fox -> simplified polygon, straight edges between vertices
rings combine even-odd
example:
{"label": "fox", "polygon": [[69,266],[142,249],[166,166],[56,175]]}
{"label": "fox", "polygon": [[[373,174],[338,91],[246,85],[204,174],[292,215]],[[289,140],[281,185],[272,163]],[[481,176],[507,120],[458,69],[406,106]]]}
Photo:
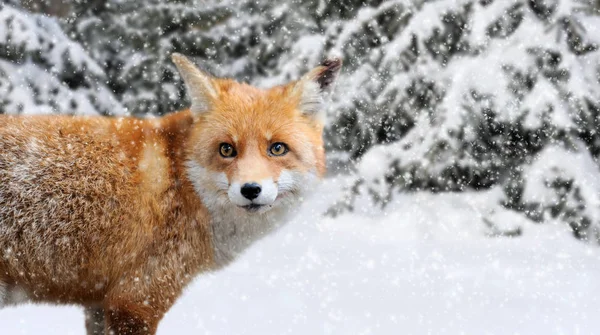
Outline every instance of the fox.
{"label": "fox", "polygon": [[26,302],[79,305],[84,308],[86,334],[155,334],[160,320],[196,275],[226,267],[255,242],[281,227],[296,213],[300,203],[324,176],[326,168],[323,136],[325,102],[331,94],[342,65],[341,58],[330,58],[295,81],[269,88],[260,88],[231,79],[217,78],[200,69],[193,61],[175,52],[171,57],[182,78],[191,107],[155,118],[48,115],[0,115],[0,308]]}

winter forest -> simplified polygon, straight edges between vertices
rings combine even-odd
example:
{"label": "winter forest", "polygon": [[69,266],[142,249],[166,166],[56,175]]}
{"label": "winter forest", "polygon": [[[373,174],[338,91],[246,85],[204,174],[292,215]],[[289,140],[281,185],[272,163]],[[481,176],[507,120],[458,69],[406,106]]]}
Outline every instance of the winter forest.
{"label": "winter forest", "polygon": [[[182,79],[170,57],[175,52],[186,55],[208,73],[267,88],[297,79],[328,57],[339,57],[345,63],[327,104],[324,136],[328,171],[321,185],[303,203],[299,213],[289,224],[255,244],[227,268],[198,276],[160,323],[158,334],[592,334],[600,329],[600,141],[600,0],[240,0],[4,0],[0,7],[0,114],[50,114],[158,117],[185,108],[190,104]],[[0,334],[84,334],[84,315],[78,307],[29,304],[0,310]]]}

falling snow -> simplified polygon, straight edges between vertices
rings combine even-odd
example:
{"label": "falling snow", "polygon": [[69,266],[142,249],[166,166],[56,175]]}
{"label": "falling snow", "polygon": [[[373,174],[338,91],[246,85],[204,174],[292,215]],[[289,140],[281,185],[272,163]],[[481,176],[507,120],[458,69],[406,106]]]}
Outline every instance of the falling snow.
{"label": "falling snow", "polygon": [[[323,183],[303,204],[299,215],[282,229],[256,243],[241,258],[224,269],[199,276],[161,322],[158,333],[249,334],[430,334],[594,333],[600,326],[600,213],[600,1],[590,0],[441,0],[334,1],[210,0],[149,1],[7,0],[0,4],[0,114],[47,114],[160,116],[190,105],[181,78],[169,57],[176,52],[192,57],[206,72],[267,88],[296,79],[327,57],[341,57],[345,64],[327,108],[325,135],[329,171]],[[27,305],[0,310],[0,334],[84,334],[83,312],[77,307]]]}

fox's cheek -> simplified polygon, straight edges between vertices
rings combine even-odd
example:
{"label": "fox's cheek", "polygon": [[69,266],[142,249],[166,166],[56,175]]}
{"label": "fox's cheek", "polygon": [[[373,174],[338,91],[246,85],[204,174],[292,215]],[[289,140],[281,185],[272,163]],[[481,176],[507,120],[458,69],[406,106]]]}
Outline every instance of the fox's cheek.
{"label": "fox's cheek", "polygon": [[280,174],[277,182],[278,186],[278,191],[281,193],[289,192],[293,192],[297,191],[303,187],[302,183],[304,178],[302,173],[290,170],[283,169]]}
{"label": "fox's cheek", "polygon": [[219,172],[221,173],[214,173],[212,177],[215,185],[219,190],[226,190],[229,186],[229,182],[227,176],[224,172]]}
{"label": "fox's cheek", "polygon": [[[316,170],[317,169],[311,169],[307,171],[302,171],[283,169],[280,174],[277,181],[278,191],[280,198],[285,198],[289,200],[299,197],[301,198],[309,192],[314,189],[320,179]],[[288,195],[294,195],[291,197]]]}
{"label": "fox's cheek", "polygon": [[229,182],[225,173],[221,172],[214,172],[207,169],[202,166],[195,160],[191,160],[186,163],[188,177],[198,195],[200,195],[205,204],[206,205],[211,206],[217,202],[223,200],[222,195],[229,189]]}

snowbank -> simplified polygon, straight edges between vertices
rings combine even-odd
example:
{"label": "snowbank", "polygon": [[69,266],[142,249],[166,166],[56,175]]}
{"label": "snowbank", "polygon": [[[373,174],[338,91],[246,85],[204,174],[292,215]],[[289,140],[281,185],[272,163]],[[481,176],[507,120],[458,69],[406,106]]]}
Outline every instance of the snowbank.
{"label": "snowbank", "polygon": [[[600,251],[568,237],[569,229],[560,223],[537,225],[521,217],[498,211],[495,202],[499,192],[433,195],[422,193],[397,197],[384,212],[366,203],[352,215],[344,215],[333,219],[320,216],[346,181],[329,178],[315,196],[304,204],[301,214],[294,222],[260,242],[231,266],[219,272],[200,276],[166,316],[159,328],[159,334],[395,334],[400,331],[406,334],[498,334],[517,333],[556,334],[593,333],[600,325],[596,313],[600,308]],[[0,323],[7,334],[84,334],[82,313],[74,307],[25,306],[0,310]],[[518,226],[526,232],[521,238],[491,238],[479,220],[490,211],[496,211],[493,217]]]}

